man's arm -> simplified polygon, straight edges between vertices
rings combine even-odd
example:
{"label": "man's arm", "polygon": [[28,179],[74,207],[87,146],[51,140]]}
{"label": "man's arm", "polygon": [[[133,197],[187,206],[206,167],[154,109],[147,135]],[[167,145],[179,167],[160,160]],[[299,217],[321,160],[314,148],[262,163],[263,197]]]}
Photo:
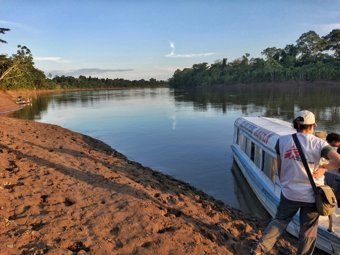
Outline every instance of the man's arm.
{"label": "man's arm", "polygon": [[330,150],[327,154],[328,160],[329,158],[329,163],[327,164],[320,165],[316,171],[314,171],[313,176],[314,178],[318,178],[322,176],[328,170],[330,170],[340,168],[340,154],[339,154],[334,150]]}
{"label": "man's arm", "polygon": [[336,153],[338,152],[334,150],[330,150],[332,151],[328,152],[327,156],[329,160],[329,163],[324,165],[323,166],[328,170],[339,168],[340,168],[340,154]]}

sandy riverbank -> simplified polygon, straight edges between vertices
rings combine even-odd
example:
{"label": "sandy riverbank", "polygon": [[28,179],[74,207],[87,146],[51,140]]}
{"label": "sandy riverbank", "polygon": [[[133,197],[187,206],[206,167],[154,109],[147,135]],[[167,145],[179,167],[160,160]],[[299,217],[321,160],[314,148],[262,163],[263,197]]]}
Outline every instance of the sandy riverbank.
{"label": "sandy riverbank", "polygon": [[16,104],[14,100],[15,97],[16,96],[10,93],[1,92],[0,90],[0,115],[6,114],[6,113],[14,111],[19,110],[22,106]]}
{"label": "sandy riverbank", "polygon": [[[261,236],[263,228],[267,223],[231,208],[186,184],[129,160],[102,142],[81,134],[70,131],[58,126],[14,119],[0,116],[0,254],[160,254],[241,254],[248,255],[251,245]],[[277,244],[272,254],[293,254],[296,250],[296,240],[285,234]],[[0,94],[0,112],[15,110],[16,104],[10,101],[8,94]]]}

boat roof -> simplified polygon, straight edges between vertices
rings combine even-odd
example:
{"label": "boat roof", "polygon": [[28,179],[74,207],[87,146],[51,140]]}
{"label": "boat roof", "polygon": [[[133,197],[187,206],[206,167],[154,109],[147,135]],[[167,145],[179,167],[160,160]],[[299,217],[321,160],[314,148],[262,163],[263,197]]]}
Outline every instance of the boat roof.
{"label": "boat roof", "polygon": [[270,148],[272,150],[274,149],[278,138],[283,135],[287,135],[295,133],[297,131],[293,128],[291,123],[278,119],[266,117],[240,117],[235,121],[235,125],[243,129],[254,138],[259,142]]}

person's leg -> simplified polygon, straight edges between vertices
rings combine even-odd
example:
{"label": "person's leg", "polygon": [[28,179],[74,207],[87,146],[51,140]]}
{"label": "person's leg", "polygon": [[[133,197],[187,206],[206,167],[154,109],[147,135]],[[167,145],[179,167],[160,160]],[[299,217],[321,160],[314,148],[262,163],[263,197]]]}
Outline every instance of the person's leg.
{"label": "person's leg", "polygon": [[279,237],[285,229],[291,220],[294,215],[295,215],[299,208],[299,204],[293,201],[287,199],[281,195],[280,203],[277,209],[277,212],[275,217],[266,228],[263,235],[258,244],[262,251],[269,252],[272,248],[276,242]]}
{"label": "person's leg", "polygon": [[302,255],[313,254],[313,252],[315,248],[317,235],[319,215],[317,211],[316,206],[315,204],[308,204],[310,205],[302,206],[300,209],[300,224],[299,245],[297,254]]}

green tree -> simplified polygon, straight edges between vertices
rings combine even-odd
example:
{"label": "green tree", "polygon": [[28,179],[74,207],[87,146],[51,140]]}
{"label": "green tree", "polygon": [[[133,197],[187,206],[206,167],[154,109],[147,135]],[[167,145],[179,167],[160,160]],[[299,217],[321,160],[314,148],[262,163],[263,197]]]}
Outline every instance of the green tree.
{"label": "green tree", "polygon": [[329,34],[322,38],[324,39],[326,44],[325,49],[326,50],[330,50],[334,51],[334,54],[337,59],[340,60],[340,29],[333,29]]}
{"label": "green tree", "polygon": [[28,88],[32,89],[41,88],[44,86],[44,82],[46,78],[43,72],[39,70],[34,67],[33,58],[30,50],[25,46],[18,45],[17,53],[12,55],[9,59],[7,63],[8,64],[5,70],[1,73],[0,80],[2,88],[10,89],[17,88]]}
{"label": "green tree", "polygon": [[297,56],[299,52],[298,48],[295,45],[291,44],[286,45],[286,46],[281,53],[280,62],[284,67],[295,67],[297,60]]}
{"label": "green tree", "polygon": [[[18,48],[17,53],[12,55],[12,58],[9,59],[10,66],[4,71],[0,77],[0,83],[3,79],[7,78],[10,79],[21,75],[22,72],[31,66],[33,66],[33,58],[31,53],[29,49],[25,46],[18,45]],[[13,74],[13,76],[9,76],[9,74]]]}
{"label": "green tree", "polygon": [[324,50],[325,42],[315,31],[308,31],[310,32],[303,33],[299,38],[297,41],[297,47],[298,47],[302,64],[305,64],[312,61],[312,62],[316,62],[318,57],[322,52]]}
{"label": "green tree", "polygon": [[272,61],[279,61],[281,53],[282,53],[282,49],[274,47],[269,47],[267,48],[260,53],[265,56],[267,60],[267,61],[271,62]]}

